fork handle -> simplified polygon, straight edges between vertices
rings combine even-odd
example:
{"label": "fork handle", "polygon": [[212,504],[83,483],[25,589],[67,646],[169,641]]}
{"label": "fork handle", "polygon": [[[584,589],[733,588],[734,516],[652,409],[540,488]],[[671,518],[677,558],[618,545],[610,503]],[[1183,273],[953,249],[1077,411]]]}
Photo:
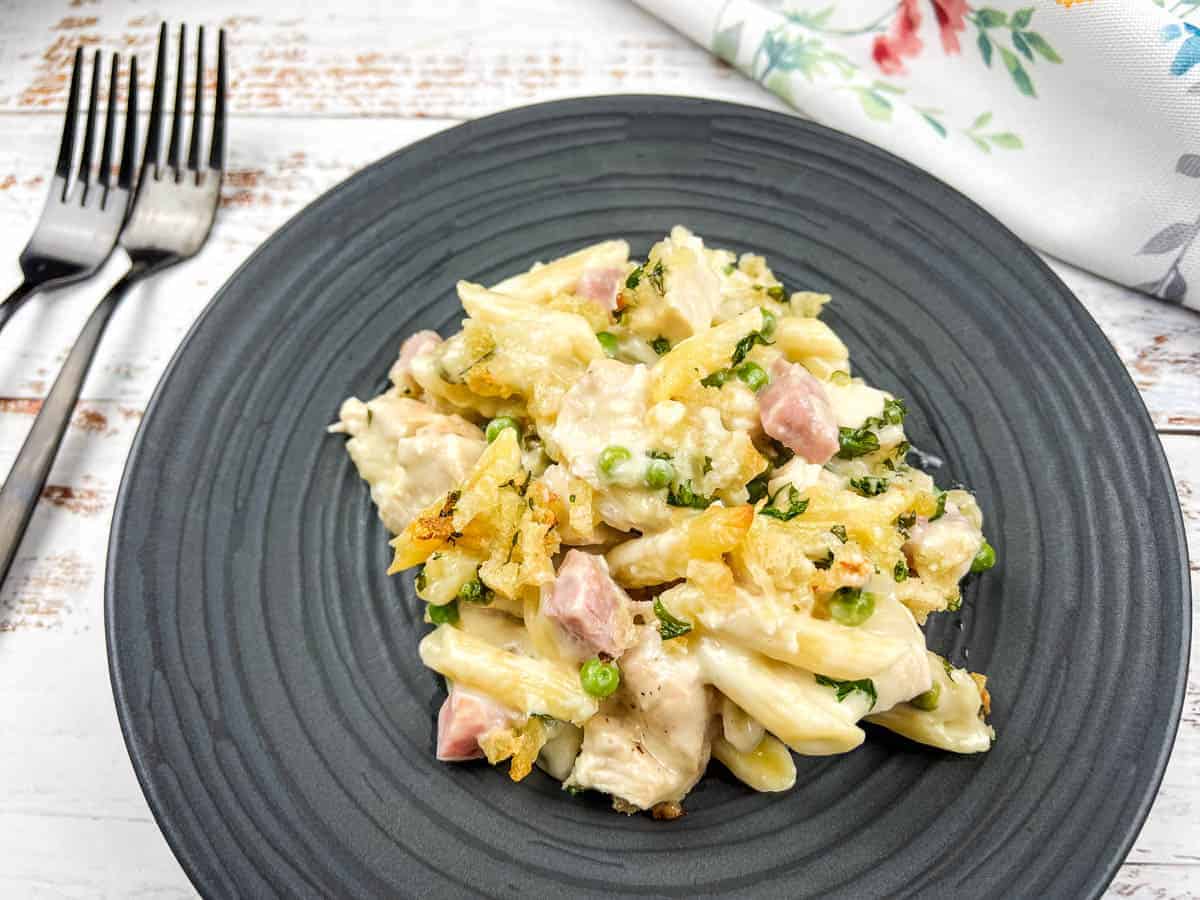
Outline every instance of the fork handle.
{"label": "fork handle", "polygon": [[25,300],[37,291],[41,285],[25,279],[0,305],[0,329],[1,331],[8,320]]}
{"label": "fork handle", "polygon": [[118,302],[145,272],[145,267],[136,266],[111,288],[89,317],[48,395],[0,491],[0,586],[5,580],[42,491],[102,336]]}

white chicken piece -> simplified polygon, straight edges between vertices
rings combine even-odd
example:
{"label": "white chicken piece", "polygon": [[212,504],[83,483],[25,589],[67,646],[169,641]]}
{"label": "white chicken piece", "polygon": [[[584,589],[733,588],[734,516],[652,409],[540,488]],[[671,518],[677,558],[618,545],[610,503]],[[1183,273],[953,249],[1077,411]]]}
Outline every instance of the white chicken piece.
{"label": "white chicken piece", "polygon": [[[648,337],[661,336],[675,343],[710,327],[721,303],[720,280],[707,259],[702,239],[677,225],[668,237],[651,249],[645,270],[652,273],[661,265],[661,295],[653,284],[639,293],[630,320],[630,328]],[[643,283],[650,280],[649,275],[643,275]]]}
{"label": "white chicken piece", "polygon": [[418,401],[388,393],[364,403],[356,398],[347,399],[340,408],[339,421],[328,430],[350,435],[346,448],[360,475],[369,484],[371,496],[386,527],[393,533],[400,533],[424,507],[459,484],[482,453],[486,443],[480,429],[460,416],[443,414]]}
{"label": "white chicken piece", "polygon": [[820,464],[807,462],[802,456],[795,456],[773,472],[768,483],[768,494],[773,497],[789,485],[794,487],[803,494],[820,479],[823,468]]}
{"label": "white chicken piece", "polygon": [[698,665],[685,649],[663,642],[655,625],[639,626],[637,643],[621,659],[621,686],[584,728],[584,742],[566,786],[600,790],[638,809],[649,809],[660,803],[678,803],[702,776],[710,756],[711,701]]}
{"label": "white chicken piece", "polygon": [[644,460],[650,437],[645,422],[648,405],[649,371],[644,365],[630,366],[610,358],[592,361],[586,372],[563,397],[557,420],[544,437],[551,455],[566,467],[571,474],[598,489],[610,488],[612,481],[601,473],[598,466],[600,453],[608,446],[622,446],[631,452],[630,466]]}
{"label": "white chicken piece", "polygon": [[977,526],[958,511],[952,502],[948,502],[943,516],[932,521],[920,516],[903,548],[910,568],[920,577],[948,587],[955,585],[967,575],[983,541],[982,534]]}
{"label": "white chicken piece", "polygon": [[402,344],[398,358],[389,371],[388,378],[403,395],[415,397],[421,393],[421,388],[413,376],[413,365],[417,357],[430,354],[442,344],[442,338],[435,331],[423,330],[410,335]]}

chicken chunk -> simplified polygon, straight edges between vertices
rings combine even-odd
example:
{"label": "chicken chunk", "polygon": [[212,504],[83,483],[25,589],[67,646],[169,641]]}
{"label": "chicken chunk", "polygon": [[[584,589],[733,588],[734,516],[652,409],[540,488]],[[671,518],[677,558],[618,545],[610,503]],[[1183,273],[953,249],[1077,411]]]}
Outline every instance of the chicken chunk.
{"label": "chicken chunk", "polygon": [[408,337],[402,344],[398,358],[389,371],[389,380],[405,395],[417,395],[422,390],[412,376],[412,366],[415,359],[419,356],[430,352],[442,344],[442,339],[435,331],[421,330]]}
{"label": "chicken chunk", "polygon": [[803,367],[780,358],[771,366],[771,384],[759,393],[759,414],[764,431],[810,463],[825,464],[839,449],[837,421],[820,382]]}
{"label": "chicken chunk", "polygon": [[452,686],[439,712],[437,734],[437,760],[450,762],[470,760],[483,757],[484,753],[480,746],[480,740],[493,730],[510,726],[518,716],[516,712],[484,695],[458,686]]}
{"label": "chicken chunk", "polygon": [[699,664],[682,648],[662,642],[656,626],[638,626],[637,641],[621,661],[622,686],[584,727],[584,743],[566,786],[595,789],[611,794],[615,803],[645,810],[662,803],[679,803],[701,776],[709,761],[713,718],[709,691],[703,685]]}
{"label": "chicken chunk", "polygon": [[611,579],[604,557],[572,549],[565,555],[552,587],[543,596],[541,611],[549,619],[555,622],[572,638],[582,658],[602,654],[614,658],[621,656],[635,636],[630,597]]}
{"label": "chicken chunk", "polygon": [[400,533],[423,508],[461,482],[486,446],[483,434],[477,427],[459,416],[439,413],[421,402],[389,393],[365,403],[351,397],[342,404],[338,422],[329,430],[351,435],[346,448],[360,475],[368,484],[382,520],[392,533]]}
{"label": "chicken chunk", "polygon": [[910,568],[920,577],[949,587],[957,584],[970,570],[972,563],[982,544],[983,539],[979,528],[960,513],[948,505],[944,515],[932,521],[919,516],[903,548]]}

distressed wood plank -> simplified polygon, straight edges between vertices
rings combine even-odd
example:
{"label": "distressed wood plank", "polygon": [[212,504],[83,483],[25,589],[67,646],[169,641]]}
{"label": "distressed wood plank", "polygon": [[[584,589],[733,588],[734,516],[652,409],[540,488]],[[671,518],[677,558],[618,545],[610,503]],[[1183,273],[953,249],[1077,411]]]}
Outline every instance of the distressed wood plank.
{"label": "distressed wood plank", "polygon": [[[694,93],[702,83],[706,96],[780,108],[783,104],[627,0],[592,0],[580,4],[553,0],[447,0],[434,4],[383,4],[361,0],[340,1],[335,14],[302,16],[288,7],[247,15],[246,5],[235,0],[215,0],[204,5],[204,24],[225,26],[229,33],[232,112],[279,115],[416,116],[470,118],[538,100],[603,93]],[[131,0],[75,7],[78,0],[54,0],[37,4],[7,0],[0,7],[6,27],[0,37],[0,78],[0,111],[38,112],[63,108],[73,48],[79,45],[129,49],[151,60],[160,11]],[[199,23],[192,11],[186,19]]]}

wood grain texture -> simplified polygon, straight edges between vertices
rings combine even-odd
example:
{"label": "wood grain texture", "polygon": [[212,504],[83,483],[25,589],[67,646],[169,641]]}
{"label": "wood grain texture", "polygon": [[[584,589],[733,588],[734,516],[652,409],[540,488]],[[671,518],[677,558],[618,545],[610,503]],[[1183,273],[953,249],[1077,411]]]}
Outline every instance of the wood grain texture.
{"label": "wood grain texture", "polygon": [[[1,894],[8,896],[191,896],[191,889],[155,828],[125,756],[109,694],[101,618],[105,546],[113,503],[130,443],[150,394],[175,349],[214,292],[256,246],[311,199],[378,157],[458,121],[515,105],[565,96],[612,92],[686,93],[780,108],[780,103],[624,0],[503,0],[491,3],[460,1],[398,8],[357,0],[305,14],[298,5],[247,13],[245,4],[221,0],[206,7],[206,21],[230,29],[232,61],[231,169],[213,238],[198,259],[138,289],[117,313],[8,584],[0,592],[0,745]],[[57,142],[71,54],[77,44],[141,50],[146,63],[160,15],[184,19],[183,4],[63,0],[38,4],[0,0],[0,273],[16,284],[15,259],[40,208]],[[1169,433],[1200,430],[1200,316],[1151,301],[1060,262],[1050,263],[1102,325],[1136,382],[1164,439],[1185,513],[1195,594],[1200,594],[1200,437]],[[1154,810],[1108,896],[1153,900],[1200,896],[1200,658],[1193,644],[1193,668],[1177,744]],[[6,471],[78,328],[121,267],[113,260],[101,279],[57,295],[35,298],[0,336],[0,473]]]}

